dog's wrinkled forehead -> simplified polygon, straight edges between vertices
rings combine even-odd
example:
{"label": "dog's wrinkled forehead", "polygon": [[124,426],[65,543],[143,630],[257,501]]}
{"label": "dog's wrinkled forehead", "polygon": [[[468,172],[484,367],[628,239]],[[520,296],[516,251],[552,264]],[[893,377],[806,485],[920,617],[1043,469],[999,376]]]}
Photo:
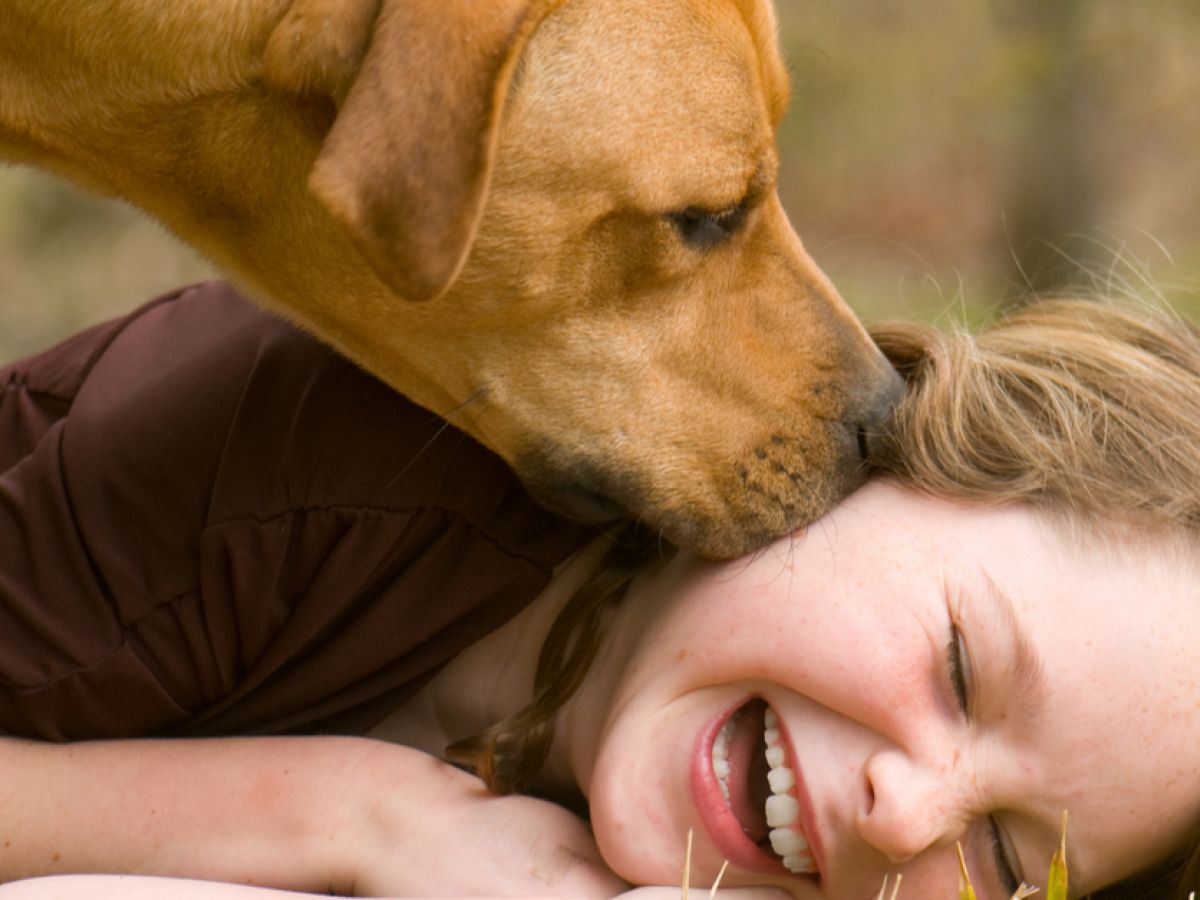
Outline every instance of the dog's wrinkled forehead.
{"label": "dog's wrinkled forehead", "polygon": [[[787,98],[787,84],[776,45],[770,6],[760,0],[574,0],[563,5],[542,24],[528,48],[521,79],[510,109],[510,122],[521,146],[547,148],[558,171],[572,170],[638,182],[618,186],[652,204],[659,195],[665,204],[702,189],[712,194],[712,201],[739,199],[757,171],[773,168],[774,130]],[[627,164],[631,157],[641,161],[635,168]]]}

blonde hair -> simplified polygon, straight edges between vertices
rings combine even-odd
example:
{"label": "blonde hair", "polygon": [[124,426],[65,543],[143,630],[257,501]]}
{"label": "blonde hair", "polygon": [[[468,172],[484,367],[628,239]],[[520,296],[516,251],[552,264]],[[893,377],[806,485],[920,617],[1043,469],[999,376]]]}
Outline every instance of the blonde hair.
{"label": "blonde hair", "polygon": [[[872,442],[872,469],[925,493],[982,504],[1022,503],[1086,527],[1129,526],[1195,537],[1200,528],[1200,332],[1165,308],[1091,300],[1041,300],[1013,312],[976,335],[907,322],[873,327],[873,337],[908,382],[908,392],[887,430]],[[644,544],[622,542],[595,582],[574,598],[544,646],[538,696],[528,709],[454,749],[454,758],[474,766],[495,791],[524,790],[540,767],[549,746],[554,713],[571,691],[554,693],[553,686],[580,682],[601,639],[602,623],[645,557]],[[1092,895],[1110,900],[1186,898],[1200,878],[1200,829],[1195,830],[1185,847],[1138,877]]]}
{"label": "blonde hair", "polygon": [[873,337],[909,382],[909,391],[879,447],[875,465],[916,488],[940,496],[987,504],[1019,502],[1089,520],[1127,516],[1132,522],[1194,530],[1200,528],[1200,334],[1185,321],[1163,309],[1116,304],[1098,300],[1042,300],[1015,311],[975,336],[962,331],[946,333],[920,324],[890,324],[873,329]]}
{"label": "blonde hair", "polygon": [[[906,378],[910,390],[876,448],[875,469],[929,494],[983,504],[1021,503],[1102,531],[1124,526],[1185,536],[1191,549],[1200,530],[1200,332],[1164,307],[1097,300],[1040,300],[1014,312],[974,336],[962,330],[946,333],[920,324],[891,324],[872,329],[876,341]],[[1185,900],[1200,884],[1200,823],[1178,850],[1134,877],[1091,895],[1098,900]]]}

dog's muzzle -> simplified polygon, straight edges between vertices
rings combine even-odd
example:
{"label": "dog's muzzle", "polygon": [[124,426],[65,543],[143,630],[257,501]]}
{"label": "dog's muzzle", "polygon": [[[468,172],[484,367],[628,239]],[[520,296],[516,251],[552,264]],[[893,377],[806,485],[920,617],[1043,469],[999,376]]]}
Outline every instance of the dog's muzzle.
{"label": "dog's muzzle", "polygon": [[[822,437],[774,435],[729,460],[724,476],[710,477],[699,471],[683,485],[649,484],[654,473],[637,473],[617,459],[589,459],[564,451],[537,450],[524,453],[515,465],[528,491],[546,508],[573,520],[599,524],[627,517],[656,530],[668,540],[706,556],[728,558],[757,549],[812,522],[863,482],[903,389],[903,380],[890,370],[859,395],[847,401],[841,418],[820,425]],[[670,496],[671,503],[656,503],[648,498]],[[663,469],[680,471],[678,464]]]}

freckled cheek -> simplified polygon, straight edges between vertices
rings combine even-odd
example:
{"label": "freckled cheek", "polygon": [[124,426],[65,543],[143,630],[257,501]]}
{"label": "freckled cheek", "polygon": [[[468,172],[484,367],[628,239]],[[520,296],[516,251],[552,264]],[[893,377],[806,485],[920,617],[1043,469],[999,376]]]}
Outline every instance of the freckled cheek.
{"label": "freckled cheek", "polygon": [[894,686],[903,681],[903,670],[913,664],[904,658],[913,645],[911,617],[903,616],[898,627],[895,612],[881,609],[877,598],[864,596],[865,584],[850,581],[843,597],[833,589],[838,582],[816,585],[782,581],[777,577],[743,587],[727,583],[714,590],[692,595],[674,610],[669,618],[659,622],[662,655],[693,667],[703,664],[727,677],[762,677],[793,686],[798,690],[810,682],[836,682],[854,691],[882,683]]}
{"label": "freckled cheek", "polygon": [[803,694],[846,717],[868,725],[874,730],[896,733],[914,726],[932,715],[940,717],[943,700],[930,673],[938,662],[927,654],[914,652],[914,647],[928,647],[928,641],[921,642],[909,635],[860,634],[848,635],[827,634],[807,644],[808,652],[794,656],[791,665],[797,681],[805,686]]}

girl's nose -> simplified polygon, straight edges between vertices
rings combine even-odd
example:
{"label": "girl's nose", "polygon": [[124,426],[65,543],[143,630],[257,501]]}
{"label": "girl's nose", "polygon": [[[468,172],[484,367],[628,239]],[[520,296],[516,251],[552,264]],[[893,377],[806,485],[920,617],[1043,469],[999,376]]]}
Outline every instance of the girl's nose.
{"label": "girl's nose", "polygon": [[943,765],[914,759],[901,750],[889,749],[874,754],[865,766],[866,798],[858,817],[857,828],[860,836],[893,864],[903,864],[927,850],[950,845],[962,838],[972,818],[970,799],[972,794],[970,778],[958,755]]}

